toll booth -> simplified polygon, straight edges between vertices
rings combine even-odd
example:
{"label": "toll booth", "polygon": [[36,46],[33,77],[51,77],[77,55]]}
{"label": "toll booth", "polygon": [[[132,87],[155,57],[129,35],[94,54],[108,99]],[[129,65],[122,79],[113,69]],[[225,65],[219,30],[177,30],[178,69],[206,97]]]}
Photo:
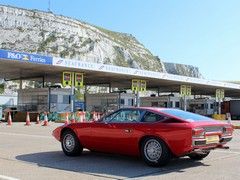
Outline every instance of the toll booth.
{"label": "toll booth", "polygon": [[176,108],[180,108],[180,97],[178,97],[167,95],[163,95],[165,96],[155,97],[140,97],[140,102],[141,106],[146,107],[163,107]]}
{"label": "toll booth", "polygon": [[199,114],[207,116],[210,116],[214,114],[215,113],[217,113],[217,110],[218,104],[217,104],[215,99],[207,98],[200,98],[198,99],[188,99],[187,104],[188,104],[187,109],[188,111]]}
{"label": "toll booth", "polygon": [[228,101],[224,101],[221,105],[221,112],[225,114],[228,113],[230,113],[232,121],[233,120],[240,120],[240,110],[239,112],[240,106],[240,99],[232,99]]}
{"label": "toll booth", "polygon": [[71,102],[71,89],[55,88],[38,88],[34,89],[28,89],[18,90],[18,111],[22,111],[23,112],[27,111],[34,112],[69,112],[71,109],[70,100]]}
{"label": "toll booth", "polygon": [[86,110],[90,112],[92,111],[103,112],[103,113],[107,112],[111,112],[120,108],[122,108],[133,107],[135,95],[134,94],[126,93],[98,93],[96,94],[86,94]]}

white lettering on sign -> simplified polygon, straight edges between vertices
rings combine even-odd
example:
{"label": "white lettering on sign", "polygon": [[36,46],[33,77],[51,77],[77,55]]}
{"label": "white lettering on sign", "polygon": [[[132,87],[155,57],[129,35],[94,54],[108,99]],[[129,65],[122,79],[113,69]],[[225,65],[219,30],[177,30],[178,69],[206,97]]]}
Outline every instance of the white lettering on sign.
{"label": "white lettering on sign", "polygon": [[8,58],[14,59],[18,59],[18,60],[22,58],[22,55],[18,53],[16,53],[8,52]]}
{"label": "white lettering on sign", "polygon": [[31,55],[30,56],[30,60],[34,62],[38,62],[45,63],[47,61],[45,59],[37,57],[35,57]]}
{"label": "white lettering on sign", "polygon": [[20,53],[11,52],[7,52],[7,58],[9,59],[18,60],[29,61],[39,63],[46,63],[46,59],[42,58],[38,56],[31,55]]}

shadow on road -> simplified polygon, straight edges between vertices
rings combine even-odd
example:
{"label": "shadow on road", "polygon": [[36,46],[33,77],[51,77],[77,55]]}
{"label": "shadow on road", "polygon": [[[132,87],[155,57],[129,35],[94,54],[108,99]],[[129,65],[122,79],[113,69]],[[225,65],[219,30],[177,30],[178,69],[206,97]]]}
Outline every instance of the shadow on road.
{"label": "shadow on road", "polygon": [[176,159],[170,162],[170,164],[164,167],[156,168],[150,167],[144,164],[142,160],[132,157],[116,155],[112,155],[99,153],[95,153],[87,151],[84,151],[82,155],[77,157],[68,157],[64,155],[61,151],[55,151],[51,152],[43,152],[31,154],[21,155],[17,156],[15,159],[31,163],[35,163],[39,166],[52,168],[82,173],[100,177],[122,179],[129,178],[146,176],[150,175],[153,176],[154,174],[158,175],[165,174],[173,172],[184,172],[186,169],[198,166],[208,166],[200,162],[193,161],[188,158],[184,158]]}

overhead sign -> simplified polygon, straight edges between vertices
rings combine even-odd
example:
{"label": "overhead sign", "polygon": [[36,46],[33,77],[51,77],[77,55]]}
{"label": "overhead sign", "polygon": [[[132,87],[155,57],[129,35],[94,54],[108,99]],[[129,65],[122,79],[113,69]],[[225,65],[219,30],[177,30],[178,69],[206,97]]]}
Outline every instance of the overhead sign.
{"label": "overhead sign", "polygon": [[63,87],[70,86],[72,85],[72,73],[70,72],[63,72],[63,76],[62,83]]}
{"label": "overhead sign", "polygon": [[191,96],[191,86],[187,85],[181,85],[180,88],[180,95],[183,96]]}
{"label": "overhead sign", "polygon": [[228,87],[233,88],[240,89],[240,85],[236,84],[232,84],[228,83],[215,81],[204,79],[189,77],[164,73],[145,70],[132,68],[118,66],[103,64],[94,63],[86,60],[66,59],[53,57],[53,64],[54,66],[58,66],[77,69],[95,71],[107,72],[112,73],[127,75],[133,76],[137,76],[145,78],[164,79],[171,81],[184,82],[182,83],[186,82],[190,84],[196,84],[209,85],[221,87]]}
{"label": "overhead sign", "polygon": [[216,99],[220,100],[224,99],[225,95],[225,93],[224,89],[216,89]]}
{"label": "overhead sign", "polygon": [[146,91],[146,81],[145,80],[133,79],[132,82],[132,91],[138,92],[139,91],[143,91],[141,92]]}
{"label": "overhead sign", "polygon": [[75,73],[75,87],[83,87],[83,73]]}
{"label": "overhead sign", "polygon": [[52,60],[53,58],[48,56],[44,56],[36,54],[32,54],[19,52],[5,50],[1,50],[0,48],[0,57],[1,59],[10,60],[14,60],[26,62],[38,64],[41,64],[52,65]]}

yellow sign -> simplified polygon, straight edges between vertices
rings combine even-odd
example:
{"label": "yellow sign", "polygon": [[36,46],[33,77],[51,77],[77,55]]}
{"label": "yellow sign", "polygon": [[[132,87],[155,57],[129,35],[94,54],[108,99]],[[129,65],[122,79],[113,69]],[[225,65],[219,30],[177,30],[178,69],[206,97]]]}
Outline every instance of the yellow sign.
{"label": "yellow sign", "polygon": [[72,84],[72,73],[70,72],[63,72],[63,74],[62,83],[64,87],[69,86],[73,85]]}
{"label": "yellow sign", "polygon": [[135,79],[133,79],[132,82],[132,91],[139,91],[139,80]]}
{"label": "yellow sign", "polygon": [[225,93],[224,89],[216,89],[216,99],[221,100],[225,97]]}
{"label": "yellow sign", "polygon": [[186,96],[191,96],[191,86],[186,86]]}
{"label": "yellow sign", "polygon": [[140,89],[140,91],[145,92],[146,90],[146,81],[145,80],[141,80]]}
{"label": "yellow sign", "polygon": [[146,81],[145,80],[133,79],[132,82],[132,91],[138,92],[139,91],[146,91]]}
{"label": "yellow sign", "polygon": [[181,85],[180,88],[180,95],[183,96],[191,96],[191,86],[187,85]]}
{"label": "yellow sign", "polygon": [[225,92],[224,89],[221,89],[221,90],[220,96],[223,100],[225,96]]}
{"label": "yellow sign", "polygon": [[75,73],[75,87],[83,87],[83,73]]}
{"label": "yellow sign", "polygon": [[182,95],[182,96],[186,95],[186,85],[181,85],[180,88],[180,95]]}

